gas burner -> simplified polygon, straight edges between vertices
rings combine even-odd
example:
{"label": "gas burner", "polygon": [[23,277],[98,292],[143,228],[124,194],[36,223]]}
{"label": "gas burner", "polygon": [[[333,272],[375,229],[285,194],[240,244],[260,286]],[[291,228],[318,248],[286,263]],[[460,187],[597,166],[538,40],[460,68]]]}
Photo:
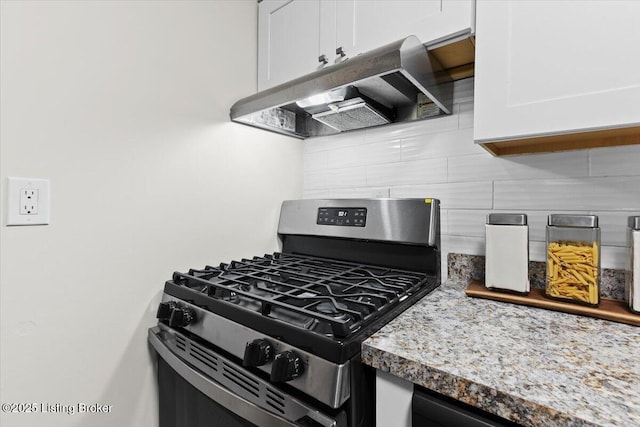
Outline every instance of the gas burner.
{"label": "gas burner", "polygon": [[208,295],[217,299],[234,303],[239,303],[239,298],[237,293],[229,289],[221,288],[213,286],[208,287]]}
{"label": "gas burner", "polygon": [[378,279],[368,279],[370,280],[366,280],[363,284],[376,289],[387,289],[387,287]]}
{"label": "gas burner", "polygon": [[315,309],[320,313],[328,315],[332,317],[337,320],[342,320],[346,321],[352,318],[351,316],[343,311],[349,308],[346,304],[338,302],[325,301],[320,303],[315,306]]}
{"label": "gas burner", "polygon": [[275,290],[279,288],[279,284],[270,276],[266,276],[265,278],[248,278],[248,282],[250,285],[250,289],[255,292],[259,292],[263,290],[268,292],[270,290]]}
{"label": "gas burner", "polygon": [[334,303],[330,301],[320,302],[316,307],[317,311],[318,311],[324,314],[338,314],[341,312],[338,310],[344,310],[348,308],[345,304],[338,302]]}
{"label": "gas burner", "polygon": [[383,301],[380,297],[376,297],[366,295],[360,296],[354,299],[354,300],[364,307],[363,310],[369,313],[377,309],[383,305]]}
{"label": "gas burner", "polygon": [[281,272],[283,271],[279,272],[275,279],[276,280],[278,280],[279,277],[279,280],[285,283],[286,283],[290,280],[291,276],[285,272]]}

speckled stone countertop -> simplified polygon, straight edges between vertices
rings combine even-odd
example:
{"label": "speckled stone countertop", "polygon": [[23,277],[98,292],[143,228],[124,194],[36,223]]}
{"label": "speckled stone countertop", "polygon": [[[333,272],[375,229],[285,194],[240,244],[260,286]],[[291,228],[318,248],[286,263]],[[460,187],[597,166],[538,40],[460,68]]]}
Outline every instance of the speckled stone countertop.
{"label": "speckled stone countertop", "polygon": [[362,344],[362,360],[368,365],[526,426],[640,426],[640,327],[545,310],[468,297],[464,293],[467,282],[451,280],[434,291],[371,337]]}

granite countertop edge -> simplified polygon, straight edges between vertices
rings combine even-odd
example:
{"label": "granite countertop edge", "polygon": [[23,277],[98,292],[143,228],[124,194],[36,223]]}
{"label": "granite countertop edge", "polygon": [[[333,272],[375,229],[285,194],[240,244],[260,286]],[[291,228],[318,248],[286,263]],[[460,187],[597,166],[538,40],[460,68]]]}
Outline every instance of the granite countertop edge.
{"label": "granite countertop edge", "polygon": [[[363,345],[361,356],[363,363],[376,369],[393,375],[480,409],[525,426],[538,426],[542,425],[564,427],[581,426],[598,426],[575,416],[570,416],[553,409],[501,391],[489,386],[426,365],[421,362],[405,358],[367,345]],[[494,402],[501,402],[497,406]]]}
{"label": "granite countertop edge", "polygon": [[[588,410],[584,411],[580,404],[573,403],[574,408],[550,403],[549,407],[533,395],[530,399],[521,389],[526,386],[526,380],[516,385],[502,383],[506,378],[488,368],[478,369],[477,365],[460,369],[461,362],[452,361],[450,366],[442,357],[447,355],[447,348],[434,351],[434,356],[438,361],[431,364],[430,343],[436,326],[425,326],[424,332],[416,322],[416,318],[429,324],[429,315],[423,313],[433,306],[438,306],[439,314],[450,313],[449,322],[459,327],[470,321],[470,317],[460,316],[457,310],[464,311],[467,305],[491,304],[487,310],[502,311],[521,317],[535,315],[543,318],[550,317],[552,323],[571,318],[557,317],[573,315],[466,297],[464,291],[467,283],[460,280],[449,280],[406,311],[363,343],[361,355],[363,363],[372,367],[525,426],[574,427],[580,426],[621,425],[619,420],[611,419],[605,414],[601,419]],[[620,325],[621,334],[634,342],[640,337],[639,329],[631,329],[626,325]],[[632,401],[629,421],[637,420],[640,415],[637,402]],[[637,369],[633,368],[626,381],[631,386],[638,376]],[[475,324],[483,322],[485,314],[481,310],[473,320]],[[585,321],[608,322],[595,319]],[[411,346],[403,347],[407,342],[411,342]],[[536,358],[545,358],[544,353]],[[452,350],[451,358],[457,354]],[[457,345],[456,341],[451,341],[453,346]],[[614,408],[601,408],[606,411]],[[520,310],[539,310],[533,312]]]}

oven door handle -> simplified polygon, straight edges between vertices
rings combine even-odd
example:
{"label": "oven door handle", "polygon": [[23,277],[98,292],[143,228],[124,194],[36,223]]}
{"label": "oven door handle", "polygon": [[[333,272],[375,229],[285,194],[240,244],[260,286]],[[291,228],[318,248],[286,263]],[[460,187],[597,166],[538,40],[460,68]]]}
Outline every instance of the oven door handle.
{"label": "oven door handle", "polygon": [[164,345],[155,333],[149,333],[149,341],[156,351],[167,363],[174,370],[189,383],[209,398],[247,421],[251,422],[262,427],[296,427],[300,425],[287,420],[268,411],[238,396],[229,390],[208,378],[189,366]]}

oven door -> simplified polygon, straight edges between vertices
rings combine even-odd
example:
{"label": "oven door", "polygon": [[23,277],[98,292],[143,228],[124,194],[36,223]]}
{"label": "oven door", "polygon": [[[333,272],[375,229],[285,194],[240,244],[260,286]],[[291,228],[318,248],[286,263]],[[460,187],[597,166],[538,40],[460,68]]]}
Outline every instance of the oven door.
{"label": "oven door", "polygon": [[336,415],[328,415],[290,395],[205,346],[169,327],[160,325],[149,330],[148,340],[159,356],[158,365],[160,427],[191,426],[216,426],[303,427],[346,427],[346,416],[342,410]]}

